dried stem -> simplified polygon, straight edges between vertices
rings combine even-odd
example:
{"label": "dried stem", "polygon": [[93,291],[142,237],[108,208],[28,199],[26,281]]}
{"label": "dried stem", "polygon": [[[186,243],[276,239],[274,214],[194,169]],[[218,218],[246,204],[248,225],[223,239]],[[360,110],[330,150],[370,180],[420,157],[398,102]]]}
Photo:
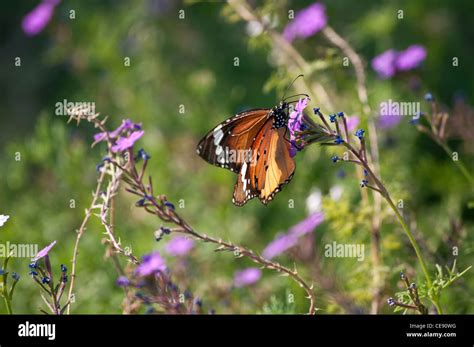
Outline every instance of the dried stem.
{"label": "dried stem", "polygon": [[198,240],[205,242],[213,243],[219,247],[215,251],[231,251],[238,257],[246,257],[250,259],[261,266],[266,269],[274,270],[290,277],[304,289],[310,302],[309,313],[313,315],[316,311],[315,300],[315,296],[313,291],[313,287],[307,284],[298,273],[296,269],[292,270],[276,262],[267,259],[257,254],[248,248],[218,239],[196,231],[190,226],[184,220],[174,209],[167,206],[167,200],[165,196],[160,196],[158,201],[153,194],[153,185],[145,186],[140,176],[136,176],[134,172],[126,172],[136,188],[136,190],[131,189],[135,195],[137,193],[141,194],[147,203],[143,205],[146,211],[155,215],[163,221],[174,223],[179,228],[173,228],[172,231],[187,234]]}
{"label": "dried stem", "polygon": [[[79,251],[79,244],[82,237],[86,229],[88,223],[92,214],[92,211],[96,206],[97,201],[99,197],[102,185],[105,175],[105,169],[100,174],[100,175],[97,181],[97,185],[95,190],[92,195],[93,197],[90,206],[85,211],[85,215],[83,220],[78,230],[77,229],[77,234],[73,253],[71,273],[71,280],[68,295],[68,300],[72,303],[73,288],[74,288],[76,273],[76,264]],[[67,314],[70,314],[70,309],[71,305],[69,305],[67,309]]]}
{"label": "dried stem", "polygon": [[110,209],[113,199],[117,193],[119,188],[122,173],[121,169],[110,163],[106,163],[103,170],[110,170],[110,175],[111,179],[105,192],[102,196],[103,201],[100,212],[97,216],[98,216],[101,222],[104,227],[107,238],[107,243],[112,246],[115,252],[125,256],[131,262],[135,264],[139,264],[139,261],[133,254],[130,250],[124,250],[119,241],[116,239],[113,228],[111,224],[108,220],[110,217]]}

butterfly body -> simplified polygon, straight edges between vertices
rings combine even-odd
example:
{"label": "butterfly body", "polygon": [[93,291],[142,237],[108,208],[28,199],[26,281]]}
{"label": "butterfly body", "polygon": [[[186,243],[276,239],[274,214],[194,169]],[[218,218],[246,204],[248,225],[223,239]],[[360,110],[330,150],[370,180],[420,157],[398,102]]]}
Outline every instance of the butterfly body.
{"label": "butterfly body", "polygon": [[280,105],[274,107],[271,112],[271,116],[275,118],[273,126],[276,129],[283,127],[286,127],[288,122],[288,116],[289,118],[288,111],[289,106],[286,102],[281,102]]}
{"label": "butterfly body", "polygon": [[289,115],[289,103],[282,102],[273,108],[263,108],[244,111],[219,124],[200,141],[197,147],[197,152],[203,159],[212,164],[239,174],[234,188],[233,203],[238,206],[242,206],[252,198],[257,197],[265,205],[274,198],[274,195],[280,191],[283,185],[289,183],[293,176],[295,169],[294,159],[290,155],[290,144],[287,138],[287,127]]}

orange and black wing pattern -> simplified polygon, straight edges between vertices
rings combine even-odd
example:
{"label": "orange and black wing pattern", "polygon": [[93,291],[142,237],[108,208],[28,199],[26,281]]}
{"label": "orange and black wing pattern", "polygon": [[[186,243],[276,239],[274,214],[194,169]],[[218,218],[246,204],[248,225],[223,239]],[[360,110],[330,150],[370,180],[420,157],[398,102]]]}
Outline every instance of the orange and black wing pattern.
{"label": "orange and black wing pattern", "polygon": [[267,205],[281,189],[284,185],[290,182],[295,172],[295,164],[294,160],[290,155],[290,144],[285,137],[285,128],[273,129],[273,123],[270,119],[262,128],[255,140],[252,146],[252,150],[253,156],[251,162],[243,165],[234,188],[233,203],[238,206],[242,206],[249,200],[257,196],[262,203]]}
{"label": "orange and black wing pattern", "polygon": [[245,158],[241,158],[246,156],[257,134],[270,115],[271,109],[254,109],[239,113],[233,117],[219,124],[204,137],[199,143],[196,151],[202,158],[211,164],[228,169],[234,172],[238,173]]}
{"label": "orange and black wing pattern", "polygon": [[[286,136],[287,126],[275,127],[275,118],[270,109],[258,109],[241,113],[218,125],[199,142],[197,149],[198,154],[211,164],[226,168],[239,174],[234,188],[233,203],[238,206],[242,206],[254,197],[258,197],[263,204],[267,205],[281,189],[284,185],[290,182],[295,172],[295,161],[290,155],[290,144]],[[229,152],[234,154],[236,150],[246,154],[243,158],[229,157],[225,154]]]}

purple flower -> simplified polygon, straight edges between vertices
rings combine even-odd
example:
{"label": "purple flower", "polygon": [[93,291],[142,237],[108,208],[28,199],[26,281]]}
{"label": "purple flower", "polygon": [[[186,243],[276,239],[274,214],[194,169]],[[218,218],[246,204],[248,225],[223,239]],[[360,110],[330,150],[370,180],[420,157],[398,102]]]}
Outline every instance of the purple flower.
{"label": "purple flower", "polygon": [[395,62],[396,69],[400,71],[404,71],[413,69],[420,65],[422,61],[426,59],[427,54],[426,50],[423,46],[419,45],[412,45],[405,50],[399,53]]}
{"label": "purple flower", "polygon": [[136,273],[140,276],[146,276],[157,273],[157,272],[164,271],[166,268],[165,262],[158,251],[154,251],[142,257],[142,262],[136,269]]}
{"label": "purple flower", "polygon": [[117,137],[123,132],[127,130],[141,130],[141,125],[139,124],[134,123],[129,119],[124,119],[126,120],[122,120],[122,122],[120,126],[118,128],[111,132],[109,134],[111,138],[115,138]]}
{"label": "purple flower", "polygon": [[105,132],[101,132],[101,133],[94,134],[94,138],[93,136],[94,142],[98,142],[102,141],[106,139],[106,134]]}
{"label": "purple flower", "polygon": [[117,286],[124,287],[129,286],[130,284],[130,280],[125,276],[120,276],[116,281]]}
{"label": "purple flower", "polygon": [[398,115],[381,115],[378,122],[378,127],[382,129],[388,129],[393,127],[397,125],[401,121],[403,117]]}
{"label": "purple flower", "polygon": [[290,156],[293,157],[296,155],[297,151],[303,149],[296,146],[296,132],[300,131],[303,123],[303,112],[306,107],[308,102],[308,98],[300,98],[295,106],[294,110],[290,113],[288,121],[288,127],[290,131],[290,141],[292,145],[290,149]]}
{"label": "purple flower", "polygon": [[380,77],[385,79],[394,76],[397,72],[410,70],[415,68],[420,65],[421,62],[426,59],[427,53],[425,48],[420,45],[411,45],[406,50],[399,52],[392,49],[388,50],[377,56],[372,61],[372,68],[378,73]]}
{"label": "purple flower", "polygon": [[267,247],[263,250],[262,254],[266,259],[271,259],[280,254],[295,246],[297,242],[297,238],[293,235],[284,234],[279,236],[274,240],[267,245]]}
{"label": "purple flower", "polygon": [[325,6],[319,3],[315,3],[297,12],[295,18],[284,28],[283,36],[286,40],[290,42],[297,38],[306,38],[311,36],[318,32],[325,27],[327,22],[327,18],[325,12]]}
{"label": "purple flower", "polygon": [[[135,123],[134,123],[129,119],[124,119],[126,120],[122,120],[122,122],[120,126],[114,130],[110,132],[109,133],[109,137],[114,139],[121,135],[124,132],[128,130],[141,130],[141,124]],[[94,135],[94,142],[98,142],[102,141],[106,139],[106,134],[103,132]]]}
{"label": "purple flower", "polygon": [[261,270],[257,268],[248,268],[243,270],[235,272],[234,281],[234,285],[239,288],[242,287],[254,284],[255,283],[261,278]]}
{"label": "purple flower", "polygon": [[287,233],[279,236],[274,240],[268,244],[266,248],[263,250],[262,255],[266,258],[271,259],[293,247],[297,244],[299,237],[311,232],[316,227],[322,223],[324,219],[324,214],[321,212],[315,212],[310,215],[305,219],[299,223],[289,229]]}
{"label": "purple flower", "polygon": [[315,212],[307,217],[307,218],[295,225],[289,229],[288,233],[297,237],[299,237],[306,234],[311,232],[319,225],[323,222],[324,218],[324,214],[321,212]]}
{"label": "purple flower", "polygon": [[167,243],[165,251],[170,255],[173,256],[184,256],[189,253],[189,251],[193,248],[194,244],[194,241],[184,236],[177,236],[172,239]]}
{"label": "purple flower", "polygon": [[115,145],[111,147],[111,151],[114,152],[120,152],[125,150],[133,146],[135,142],[143,136],[144,132],[143,130],[139,130],[141,131],[136,131],[131,133],[128,137],[122,137],[118,138]]}
{"label": "purple flower", "polygon": [[294,140],[295,138],[295,132],[296,132],[300,131],[302,122],[302,118],[303,112],[307,105],[308,99],[306,98],[301,99],[301,97],[295,106],[294,110],[290,113],[288,121],[288,126],[290,131],[291,139]]}
{"label": "purple flower", "polygon": [[37,254],[33,259],[32,262],[35,262],[44,257],[48,255],[49,252],[56,243],[56,241],[54,241],[40,251]]}
{"label": "purple flower", "polygon": [[372,61],[372,68],[378,73],[380,77],[385,79],[391,77],[396,74],[395,62],[397,55],[396,50],[390,49],[375,57]]}
{"label": "purple flower", "polygon": [[55,6],[59,3],[59,0],[44,0],[38,5],[23,18],[22,23],[22,28],[25,33],[29,36],[33,36],[38,34],[44,29],[51,19],[53,15]]}
{"label": "purple flower", "polygon": [[390,108],[389,110],[380,115],[377,126],[382,129],[388,129],[393,127],[397,125],[401,121],[403,117],[399,114],[399,110],[397,109]]}
{"label": "purple flower", "polygon": [[345,117],[347,120],[347,127],[349,132],[353,132],[356,129],[360,122],[360,120],[358,116],[347,116]]}

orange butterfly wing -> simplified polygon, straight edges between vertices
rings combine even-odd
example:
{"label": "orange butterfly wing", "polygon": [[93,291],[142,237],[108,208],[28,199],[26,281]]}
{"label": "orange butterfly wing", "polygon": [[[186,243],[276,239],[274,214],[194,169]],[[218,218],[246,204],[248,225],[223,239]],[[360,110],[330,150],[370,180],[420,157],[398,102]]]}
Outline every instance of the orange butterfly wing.
{"label": "orange butterfly wing", "polygon": [[[255,109],[240,113],[218,125],[205,136],[199,143],[197,147],[197,152],[203,159],[212,164],[236,172],[240,172],[241,166],[244,160],[244,151],[249,150],[257,134],[268,118],[271,110],[267,109]],[[226,150],[233,150],[236,155],[234,158],[226,155]]]}
{"label": "orange butterfly wing", "polygon": [[260,152],[263,150],[263,157],[260,157],[256,164],[256,177],[260,179],[257,181],[260,201],[265,205],[274,198],[275,194],[281,190],[282,186],[290,182],[295,172],[295,164],[294,160],[290,155],[290,144],[285,137],[286,128],[273,129],[262,141]]}
{"label": "orange butterfly wing", "polygon": [[290,145],[285,137],[286,127],[275,129],[273,127],[273,120],[269,120],[264,125],[256,137],[252,145],[252,151],[253,155],[251,163],[244,163],[239,174],[234,190],[233,202],[238,206],[242,206],[249,200],[258,195],[261,202],[265,205],[274,198],[275,194],[281,190],[282,186],[290,182],[295,172],[295,163],[293,159],[290,155]]}
{"label": "orange butterfly wing", "polygon": [[[261,202],[266,205],[283,186],[291,181],[295,170],[294,160],[290,156],[290,144],[285,137],[287,127],[274,128],[275,120],[270,109],[255,109],[241,113],[219,124],[200,141],[197,147],[197,153],[208,162],[214,165],[225,168],[238,173],[237,181],[234,187],[233,203],[238,206],[242,206],[251,199],[258,196]],[[249,151],[250,159],[239,155],[232,160],[223,155],[227,149],[237,151]]]}

